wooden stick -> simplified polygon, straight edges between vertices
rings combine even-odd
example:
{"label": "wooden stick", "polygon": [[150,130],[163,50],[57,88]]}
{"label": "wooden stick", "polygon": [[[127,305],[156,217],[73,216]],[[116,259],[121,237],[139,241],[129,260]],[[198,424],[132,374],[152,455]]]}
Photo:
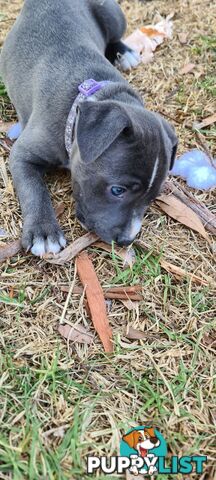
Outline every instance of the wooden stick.
{"label": "wooden stick", "polygon": [[[137,286],[127,287],[116,287],[112,288],[109,287],[103,290],[104,297],[107,299],[132,300],[131,301],[143,301],[143,297],[139,292],[143,291],[142,290],[142,286],[140,285],[135,285]],[[84,290],[83,288],[78,286],[74,286],[72,293],[76,295],[82,295]],[[67,286],[61,286],[60,289],[63,292],[68,293],[70,288]]]}
{"label": "wooden stick", "polygon": [[197,130],[195,130],[195,134],[197,138],[198,141],[203,149],[207,155],[209,159],[209,162],[213,168],[216,168],[216,164],[208,146],[200,132]]}
{"label": "wooden stick", "polygon": [[85,290],[89,308],[93,324],[104,346],[105,352],[109,353],[113,353],[112,332],[106,312],[106,306],[102,288],[99,282],[95,271],[92,263],[86,252],[82,252],[77,258],[76,262],[78,274],[83,285],[86,290]]}

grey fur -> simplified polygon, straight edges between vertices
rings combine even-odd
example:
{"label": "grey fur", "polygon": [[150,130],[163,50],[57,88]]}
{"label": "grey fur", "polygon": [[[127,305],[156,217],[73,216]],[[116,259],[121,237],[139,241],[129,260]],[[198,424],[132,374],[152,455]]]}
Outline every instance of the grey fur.
{"label": "grey fur", "polygon": [[[176,153],[177,139],[171,126],[158,115],[146,110],[141,99],[105,56],[107,46],[118,44],[126,28],[125,18],[116,0],[26,0],[23,9],[6,39],[1,56],[1,73],[11,99],[15,107],[22,126],[22,134],[13,146],[10,157],[10,168],[21,205],[24,222],[22,242],[25,248],[30,248],[39,241],[50,240],[63,246],[61,234],[43,178],[43,173],[50,166],[69,165],[64,142],[64,135],[67,117],[77,93],[78,85],[90,77],[98,81],[111,80],[110,84],[98,93],[94,101],[88,100],[81,105],[77,121],[74,148],[75,153],[70,166],[72,171],[73,193],[76,203],[77,216],[88,229],[96,231],[107,243],[114,240],[121,244],[129,244],[133,239],[130,234],[133,219],[142,219],[146,208],[159,192]],[[122,198],[113,197],[109,190],[112,185],[125,185],[129,188]],[[148,188],[157,157],[158,167],[152,186]]]}

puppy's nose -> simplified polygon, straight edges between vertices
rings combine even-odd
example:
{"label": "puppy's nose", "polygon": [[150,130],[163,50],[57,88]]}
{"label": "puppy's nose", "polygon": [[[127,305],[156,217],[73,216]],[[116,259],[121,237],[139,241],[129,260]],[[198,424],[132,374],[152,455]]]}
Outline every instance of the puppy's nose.
{"label": "puppy's nose", "polygon": [[116,239],[117,244],[121,247],[128,246],[133,242],[133,239],[129,239],[120,235],[118,235]]}

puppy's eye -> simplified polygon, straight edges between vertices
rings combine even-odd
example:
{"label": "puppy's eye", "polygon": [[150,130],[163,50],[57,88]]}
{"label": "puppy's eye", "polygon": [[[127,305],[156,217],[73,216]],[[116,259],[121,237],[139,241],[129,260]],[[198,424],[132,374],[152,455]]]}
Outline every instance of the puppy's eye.
{"label": "puppy's eye", "polygon": [[113,196],[120,197],[125,193],[127,189],[125,188],[127,187],[117,186],[112,186],[111,188],[111,192]]}

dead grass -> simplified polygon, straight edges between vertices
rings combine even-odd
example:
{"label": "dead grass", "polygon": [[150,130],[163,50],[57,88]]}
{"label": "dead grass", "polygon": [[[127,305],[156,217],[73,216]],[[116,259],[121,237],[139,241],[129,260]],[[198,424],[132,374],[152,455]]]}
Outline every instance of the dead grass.
{"label": "dead grass", "polygon": [[[170,455],[208,454],[208,463],[202,476],[190,475],[191,479],[213,480],[215,473],[214,421],[215,405],[214,363],[215,359],[215,291],[209,287],[194,286],[190,281],[177,281],[160,267],[158,255],[162,254],[164,259],[199,275],[215,277],[215,266],[212,252],[204,239],[163,215],[153,205],[144,220],[141,236],[146,245],[146,253],[136,250],[136,263],[132,270],[123,271],[121,261],[114,262],[112,256],[93,247],[89,250],[102,285],[122,283],[128,285],[143,282],[144,300],[135,310],[129,311],[117,301],[109,302],[109,317],[115,340],[115,353],[113,357],[105,355],[97,336],[93,346],[67,345],[58,337],[57,328],[67,296],[59,287],[70,285],[74,278],[74,264],[56,267],[29,255],[19,255],[1,265],[0,290],[0,341],[1,347],[0,370],[0,479],[85,479],[85,459],[87,454],[117,454],[121,434],[133,426],[151,423],[157,425],[168,442]],[[214,73],[215,23],[213,2],[206,0],[154,0],[147,2],[122,0],[121,4],[126,13],[130,32],[139,25],[150,23],[157,12],[164,15],[174,11],[174,39],[160,48],[152,64],[140,67],[128,76],[129,81],[144,95],[147,107],[162,113],[173,121],[180,139],[179,153],[199,145],[191,127],[194,120],[200,120],[215,112],[215,104],[212,80]],[[69,175],[62,173],[48,178],[53,202],[63,201],[67,207],[60,220],[69,243],[83,233],[74,215]],[[5,180],[0,175],[1,227],[9,233],[11,240],[19,237],[22,223],[19,206],[15,196],[9,171]],[[65,317],[72,322],[80,322],[94,333],[80,295],[71,295]],[[2,2],[1,42],[16,17],[22,1],[6,0]],[[129,341],[123,336],[127,325],[146,331],[146,341]],[[1,95],[2,119],[10,121],[16,117],[6,95]],[[215,192],[195,192],[196,197],[201,200],[213,211],[215,207]],[[190,61],[197,65],[196,72],[204,72],[197,78],[192,74],[179,75],[180,68]],[[215,129],[213,125],[204,132],[204,137],[213,154]],[[177,36],[182,32],[188,32],[188,43],[182,47]],[[1,150],[7,167],[7,154]],[[183,479],[183,475],[176,475],[177,480]]]}

